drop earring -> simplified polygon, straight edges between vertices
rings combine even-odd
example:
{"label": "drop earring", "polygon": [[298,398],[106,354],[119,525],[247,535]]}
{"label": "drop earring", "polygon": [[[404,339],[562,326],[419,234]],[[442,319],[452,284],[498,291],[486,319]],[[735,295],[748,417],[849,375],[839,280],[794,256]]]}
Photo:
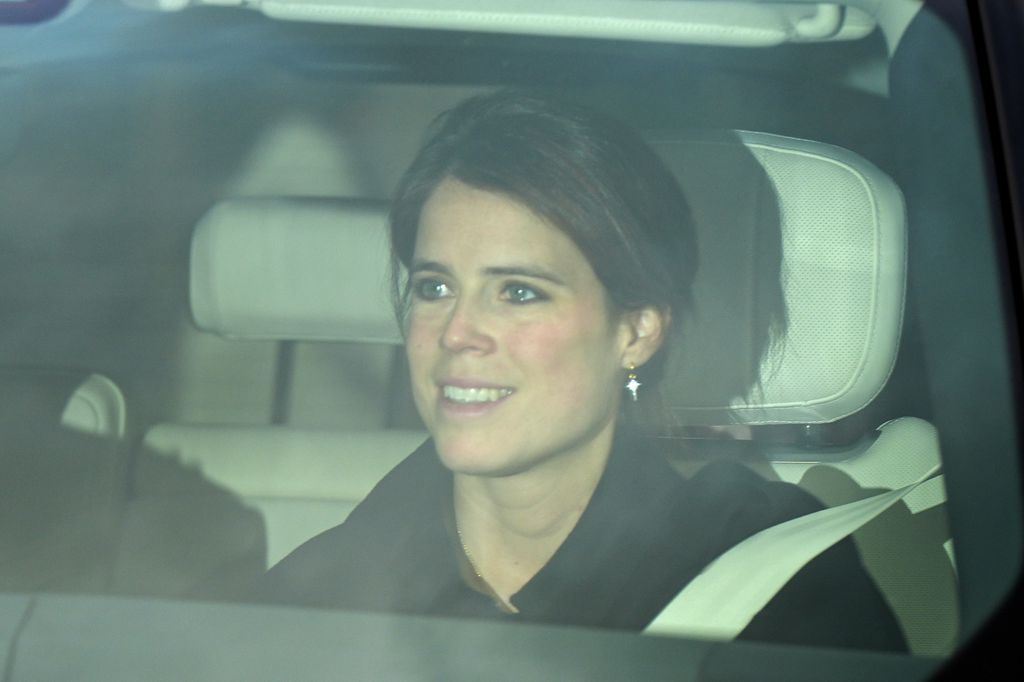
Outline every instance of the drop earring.
{"label": "drop earring", "polygon": [[627,381],[625,387],[630,393],[633,401],[636,402],[638,399],[638,390],[642,383],[638,381],[635,372],[636,366],[631,363],[628,369]]}

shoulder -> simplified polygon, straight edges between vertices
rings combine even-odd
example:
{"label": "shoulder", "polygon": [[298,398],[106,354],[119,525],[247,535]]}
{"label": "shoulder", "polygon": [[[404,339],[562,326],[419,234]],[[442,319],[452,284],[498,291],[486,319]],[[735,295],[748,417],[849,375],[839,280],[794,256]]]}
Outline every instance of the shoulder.
{"label": "shoulder", "polygon": [[741,496],[780,511],[791,509],[795,511],[807,510],[812,511],[823,506],[814,497],[794,484],[766,479],[748,466],[734,460],[723,460],[710,463],[699,469],[689,480],[691,484],[705,491],[709,494],[728,497]]}
{"label": "shoulder", "polygon": [[763,529],[806,514],[820,510],[824,507],[815,497],[794,484],[766,479],[745,465],[734,461],[722,461],[708,464],[687,480],[686,492],[693,502],[716,510],[716,515],[721,516],[725,525],[720,531],[735,542]]}
{"label": "shoulder", "polygon": [[[880,650],[906,651],[906,643],[892,611],[864,566],[854,541],[848,536],[807,563],[772,599],[740,635],[741,639],[793,644]],[[825,506],[806,491],[793,484],[766,480],[740,464],[714,464],[700,471],[691,481],[705,494],[723,499],[732,499],[733,532],[741,536],[751,527],[754,532],[821,509]]]}
{"label": "shoulder", "polygon": [[595,533],[584,533],[589,538],[623,537],[630,546],[643,540],[649,552],[658,557],[657,564],[669,574],[684,575],[705,565],[726,550],[763,529],[818,510],[822,507],[816,498],[793,484],[767,480],[747,466],[733,460],[720,460],[705,465],[688,477],[681,474],[650,443],[640,442],[614,453],[605,476],[580,523],[582,531],[596,525]]}

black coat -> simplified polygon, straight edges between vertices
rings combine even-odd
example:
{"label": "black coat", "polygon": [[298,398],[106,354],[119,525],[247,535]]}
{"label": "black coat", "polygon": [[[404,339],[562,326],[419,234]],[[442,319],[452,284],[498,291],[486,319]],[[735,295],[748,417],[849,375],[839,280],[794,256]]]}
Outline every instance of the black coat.
{"label": "black coat", "polygon": [[[257,600],[297,605],[642,630],[682,588],[718,555],[757,531],[822,507],[811,495],[791,484],[767,481],[740,464],[724,462],[706,465],[692,479],[684,479],[661,457],[636,444],[616,444],[604,474],[579,522],[552,558],[511,600],[520,613],[510,614],[498,609],[490,598],[468,587],[458,571],[460,546],[450,530],[452,477],[428,441],[386,476],[344,522],[305,543],[268,572],[254,595]],[[847,538],[806,565],[749,624],[739,639],[784,643],[906,651],[906,644],[890,609],[863,567],[853,542]]]}

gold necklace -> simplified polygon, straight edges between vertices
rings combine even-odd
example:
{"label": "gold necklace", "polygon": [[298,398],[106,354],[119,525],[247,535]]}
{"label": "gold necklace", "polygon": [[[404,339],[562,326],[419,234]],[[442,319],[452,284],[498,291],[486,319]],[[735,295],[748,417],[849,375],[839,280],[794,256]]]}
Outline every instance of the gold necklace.
{"label": "gold necklace", "polygon": [[460,529],[457,520],[454,525],[459,542],[464,555],[470,567],[477,578],[484,583],[487,584],[487,582],[480,573],[472,556],[466,545]]}
{"label": "gold necklace", "polygon": [[466,544],[456,521],[455,528],[461,549],[469,567],[480,584],[487,592],[494,601],[495,605],[501,610],[510,613],[519,613],[518,608],[513,605],[498,594],[488,581],[481,574]]}

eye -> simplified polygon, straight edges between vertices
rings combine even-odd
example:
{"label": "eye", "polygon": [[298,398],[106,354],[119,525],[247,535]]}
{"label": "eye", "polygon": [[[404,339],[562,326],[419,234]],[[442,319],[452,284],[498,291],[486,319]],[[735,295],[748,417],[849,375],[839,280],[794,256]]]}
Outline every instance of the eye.
{"label": "eye", "polygon": [[413,283],[413,293],[417,299],[428,301],[432,301],[450,297],[452,292],[448,285],[439,279],[427,278],[423,278]]}
{"label": "eye", "polygon": [[531,303],[547,299],[547,296],[533,287],[519,283],[509,283],[504,287],[502,295],[507,301],[517,304],[524,304]]}

